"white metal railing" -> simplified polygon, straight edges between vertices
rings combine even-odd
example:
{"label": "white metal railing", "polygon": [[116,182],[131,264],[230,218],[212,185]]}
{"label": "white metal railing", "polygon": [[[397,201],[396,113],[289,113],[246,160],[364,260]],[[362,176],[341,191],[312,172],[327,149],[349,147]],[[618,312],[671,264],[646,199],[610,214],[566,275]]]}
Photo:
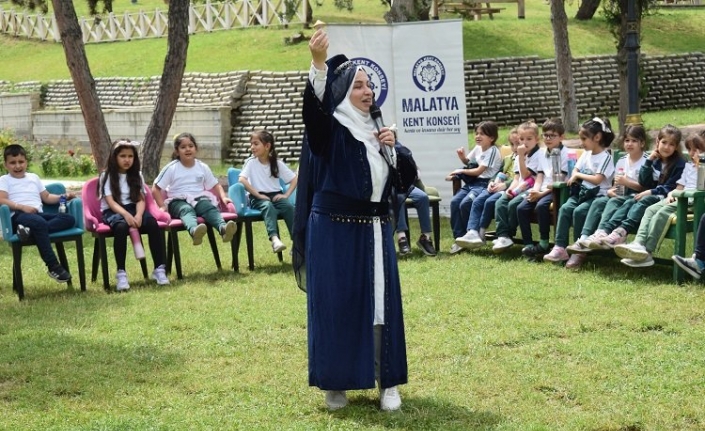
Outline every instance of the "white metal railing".
{"label": "white metal railing", "polygon": [[[256,26],[286,25],[292,23],[305,23],[305,14],[306,0],[296,0],[293,4],[295,11],[290,21],[286,18],[286,0],[237,0],[218,3],[191,4],[189,10],[189,34]],[[137,39],[166,37],[168,30],[168,12],[157,9],[153,12],[125,13],[121,15],[110,14],[94,18],[79,18],[84,43],[93,43]],[[3,9],[0,5],[0,33],[20,37],[60,42],[60,36],[55,17]]]}

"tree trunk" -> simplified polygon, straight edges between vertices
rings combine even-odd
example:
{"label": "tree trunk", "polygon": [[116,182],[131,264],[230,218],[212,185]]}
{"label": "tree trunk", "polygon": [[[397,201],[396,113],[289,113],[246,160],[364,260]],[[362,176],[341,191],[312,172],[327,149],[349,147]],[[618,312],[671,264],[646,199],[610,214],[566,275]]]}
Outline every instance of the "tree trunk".
{"label": "tree trunk", "polygon": [[[414,0],[394,0],[390,2],[390,11],[387,12],[384,17],[388,23],[397,22],[403,22],[423,20],[423,16],[424,14],[422,10],[417,10]],[[428,7],[425,11],[426,20],[428,20]]]}
{"label": "tree trunk", "polygon": [[626,32],[627,28],[626,23],[626,8],[622,16],[619,32],[619,39],[617,45],[617,58],[616,56],[619,85],[619,103],[618,122],[620,135],[622,135],[625,130],[625,123],[629,108],[628,107],[628,84],[627,80],[628,76],[627,69],[627,50],[625,45],[626,41]]}
{"label": "tree trunk", "polygon": [[105,164],[109,155],[111,140],[102,111],[95,84],[88,63],[82,38],[82,34],[72,1],[53,0],[54,12],[66,58],[68,68],[70,72],[82,112],[88,137],[90,142],[92,154],[100,171]]}
{"label": "tree trunk", "polygon": [[582,0],[579,8],[576,14],[575,18],[579,20],[589,20],[593,18],[600,4],[600,0]]}
{"label": "tree trunk", "polygon": [[566,131],[573,133],[578,132],[578,116],[577,105],[574,82],[572,72],[572,62],[567,23],[567,16],[565,10],[564,0],[551,0],[551,7],[552,23],[556,64],[557,83],[561,116]]}
{"label": "tree trunk", "polygon": [[161,155],[176,109],[186,65],[187,53],[189,41],[188,26],[188,14],[189,0],[171,0],[169,5],[168,20],[168,46],[163,73],[161,77],[159,91],[153,114],[144,139],[142,153],[143,161],[142,168],[145,179],[149,184],[155,178],[159,171]]}

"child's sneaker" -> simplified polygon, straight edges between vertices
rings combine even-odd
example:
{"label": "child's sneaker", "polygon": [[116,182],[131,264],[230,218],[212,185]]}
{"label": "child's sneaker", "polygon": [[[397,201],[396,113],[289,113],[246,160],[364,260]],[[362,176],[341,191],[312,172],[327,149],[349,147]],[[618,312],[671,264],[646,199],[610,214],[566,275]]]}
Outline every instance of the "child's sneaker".
{"label": "child's sneaker", "polygon": [[59,283],[64,283],[68,282],[71,278],[71,276],[61,265],[57,264],[57,265],[53,267],[48,270],[48,275],[54,279]]}
{"label": "child's sneaker", "polygon": [[694,257],[690,258],[685,258],[677,255],[673,255],[672,258],[676,264],[686,272],[696,279],[700,279],[703,270],[703,266],[701,266],[701,262]]}
{"label": "child's sneaker", "polygon": [[593,251],[593,250],[589,248],[584,246],[578,241],[575,242],[575,243],[566,247],[566,251],[572,254],[573,253],[588,253]]}
{"label": "child's sneaker", "polygon": [[156,268],[155,268],[152,274],[152,279],[156,280],[157,284],[160,285],[167,285],[171,284],[166,274],[165,267],[164,263]]}
{"label": "child's sneaker", "polygon": [[456,254],[464,250],[464,249],[457,244],[455,243],[454,243],[451,245],[450,252],[451,255]]}
{"label": "child's sneaker", "polygon": [[627,238],[627,234],[626,230],[620,227],[614,230],[606,237],[602,240],[602,244],[607,246],[609,248],[613,248],[617,245],[625,243]]}
{"label": "child's sneaker", "polygon": [[398,246],[400,255],[406,255],[410,253],[411,251],[409,243],[406,237],[402,237],[398,238]]}
{"label": "child's sneaker", "polygon": [[541,257],[550,252],[549,247],[544,247],[539,244],[531,244],[533,245],[528,245],[522,248],[522,253],[524,256],[532,258]]}
{"label": "child's sneaker", "polygon": [[25,243],[29,241],[30,239],[30,228],[24,226],[20,224],[20,225],[17,226],[17,234],[21,242]]}
{"label": "child's sneaker", "polygon": [[222,237],[223,242],[228,242],[232,241],[233,237],[237,230],[237,226],[235,222],[231,220],[225,223],[220,229],[220,233]]}
{"label": "child's sneaker", "polygon": [[278,253],[286,249],[286,245],[277,237],[272,237],[272,248],[274,253]]}
{"label": "child's sneaker", "polygon": [[627,266],[636,268],[649,267],[654,265],[655,263],[650,253],[649,252],[646,259],[637,260],[625,258],[620,261],[623,264]]}
{"label": "child's sneaker", "polygon": [[559,262],[563,262],[569,260],[570,257],[567,252],[565,248],[557,246],[554,246],[549,254],[543,256],[544,261]]}
{"label": "child's sneaker", "polygon": [[506,237],[499,237],[494,244],[492,250],[496,253],[501,253],[507,250],[513,246],[514,244],[512,240],[510,238]]}
{"label": "child's sneaker", "polygon": [[116,289],[119,293],[121,291],[126,291],[130,288],[126,272],[125,270],[119,270],[116,275],[117,282]]}
{"label": "child's sneaker", "polygon": [[471,230],[466,232],[466,234],[461,237],[455,238],[455,243],[462,248],[471,249],[480,247],[482,245],[482,241],[479,236],[478,232]]}
{"label": "child's sneaker", "polygon": [[[601,244],[603,239],[609,235],[605,231],[600,229],[596,231],[591,235],[584,239],[579,239],[578,241],[580,245],[586,248],[595,249],[601,249]],[[597,246],[599,248],[593,248]]]}
{"label": "child's sneaker", "polygon": [[582,265],[587,256],[586,254],[582,253],[575,253],[570,255],[570,257],[566,263],[565,267],[568,269],[579,269]]}
{"label": "child's sneaker", "polygon": [[637,261],[642,261],[646,259],[651,256],[650,254],[642,244],[635,242],[627,244],[620,244],[614,247],[614,250],[617,256],[621,258]]}
{"label": "child's sneaker", "polygon": [[192,237],[193,245],[196,246],[201,244],[203,239],[203,238],[207,232],[207,228],[205,224],[198,224],[190,233]]}

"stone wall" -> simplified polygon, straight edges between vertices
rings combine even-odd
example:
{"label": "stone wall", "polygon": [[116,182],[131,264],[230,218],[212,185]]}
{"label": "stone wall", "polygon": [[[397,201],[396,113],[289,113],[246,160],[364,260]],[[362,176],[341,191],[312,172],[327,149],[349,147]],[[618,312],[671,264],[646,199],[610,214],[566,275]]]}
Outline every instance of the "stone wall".
{"label": "stone wall", "polygon": [[[308,71],[277,72],[255,71],[239,71],[218,74],[190,73],[184,76],[178,109],[196,109],[229,108],[231,129],[220,142],[223,158],[238,165],[249,155],[249,137],[253,130],[265,127],[274,133],[281,158],[287,163],[296,162],[303,132],[301,113],[301,97]],[[554,60],[535,57],[466,60],[464,70],[468,128],[484,120],[493,120],[502,125],[514,125],[529,119],[539,121],[559,114]],[[702,52],[665,56],[643,56],[641,65],[644,87],[647,92],[641,103],[641,112],[699,107],[705,107],[705,57]],[[616,60],[613,56],[596,56],[573,59],[573,71],[580,118],[618,113],[619,93]],[[138,78],[118,78],[96,78],[96,87],[104,109],[138,110],[141,123],[129,136],[142,137],[149,121],[148,111],[154,107],[160,77]],[[43,85],[37,82],[12,83],[0,80],[0,92],[42,94],[42,110],[77,110],[78,102],[71,81],[53,81]],[[218,115],[210,116],[206,113],[203,121],[213,118],[213,124],[201,124],[195,129],[177,129],[191,131],[199,138],[197,130],[217,129],[208,136],[216,137],[227,122]],[[1,124],[10,124],[11,108],[2,108],[10,103],[10,95],[0,96]],[[28,118],[25,122],[14,116],[11,123],[44,130],[43,126]],[[34,132],[26,136],[48,136]],[[35,102],[31,111],[39,113]],[[84,142],[88,139],[79,137],[78,141]]]}

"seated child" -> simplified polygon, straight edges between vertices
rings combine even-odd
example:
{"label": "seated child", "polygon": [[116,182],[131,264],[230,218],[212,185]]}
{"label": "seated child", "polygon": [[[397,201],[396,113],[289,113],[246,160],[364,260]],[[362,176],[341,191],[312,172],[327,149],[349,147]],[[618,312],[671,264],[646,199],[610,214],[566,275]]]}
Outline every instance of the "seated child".
{"label": "seated child", "polygon": [[[264,220],[268,237],[271,242],[273,252],[277,253],[287,248],[280,238],[277,221],[280,214],[283,218],[291,237],[294,214],[294,205],[289,201],[289,197],[296,188],[297,180],[296,174],[281,161],[277,157],[274,138],[272,134],[264,129],[253,133],[250,139],[250,148],[254,158],[243,167],[239,180],[250,194],[250,207],[260,211]],[[286,192],[282,192],[280,177],[285,183],[290,185]]]}
{"label": "seated child", "polygon": [[[554,168],[551,154],[554,150],[559,152],[558,161],[563,177],[568,173],[568,163],[569,149],[561,144],[564,137],[565,129],[560,118],[546,120],[542,126],[545,148],[541,150],[540,163],[535,184],[529,191],[525,198],[517,207],[517,217],[524,245],[521,253],[531,260],[540,257],[549,252],[550,229],[552,222],[551,206],[553,199]],[[531,217],[534,212],[536,213],[540,237],[538,244],[534,244],[532,237]]]}
{"label": "seated child", "polygon": [[579,134],[584,150],[566,184],[571,188],[571,195],[559,210],[555,238],[555,244],[551,252],[542,258],[547,261],[556,262],[568,261],[569,257],[566,248],[568,244],[570,227],[573,226],[575,239],[582,230],[584,222],[590,206],[597,197],[605,195],[611,184],[614,170],[611,154],[607,150],[615,136],[608,119],[603,119],[596,117],[582,124]]}
{"label": "seated child", "polygon": [[464,148],[460,148],[456,151],[460,160],[465,164],[464,168],[454,170],[446,178],[446,182],[457,178],[462,179],[465,183],[453,197],[450,204],[451,222],[454,238],[460,237],[465,234],[471,207],[473,201],[487,186],[490,180],[498,173],[502,166],[502,160],[500,152],[495,144],[498,137],[498,125],[491,121],[484,121],[478,125],[475,131],[475,146],[466,157]]}
{"label": "seated child", "polygon": [[[68,282],[71,278],[70,274],[59,262],[52,248],[49,234],[68,229],[74,226],[76,221],[74,217],[67,213],[48,214],[43,212],[43,204],[58,204],[62,196],[49,193],[46,189],[37,175],[27,172],[28,163],[26,150],[20,145],[12,144],[5,147],[3,154],[5,167],[8,173],[0,177],[0,203],[8,206],[11,212],[12,229],[16,231],[22,241],[35,240],[40,255],[48,270],[48,275],[60,283]],[[73,193],[67,193],[67,200],[75,197]]]}
{"label": "seated child", "polygon": [[[430,202],[429,197],[425,191],[419,187],[413,187],[409,193],[408,196],[412,201],[416,210],[421,230],[421,234],[416,244],[426,256],[436,256],[437,253],[432,240],[432,231],[430,213]],[[406,213],[405,195],[400,195],[399,197],[401,204],[398,212],[396,229],[399,252],[402,255],[410,254],[411,250],[406,235],[408,228]]]}
{"label": "seated child", "polygon": [[[652,254],[656,249],[668,226],[671,215],[675,213],[677,206],[677,202],[670,191],[667,198],[647,208],[641,221],[634,241],[628,244],[620,244],[614,247],[615,253],[622,258],[621,262],[627,266],[636,267],[648,267],[654,264]],[[685,146],[689,154],[691,161],[686,164],[681,177],[677,182],[676,190],[695,190],[697,186],[697,168],[695,164],[701,154],[705,153],[705,139],[693,133],[685,140]]]}
{"label": "seated child", "polygon": [[146,208],[146,200],[144,194],[144,181],[142,177],[139,155],[136,146],[140,143],[122,139],[114,142],[104,171],[100,177],[97,191],[100,202],[103,222],[109,226],[113,234],[113,249],[117,268],[116,279],[116,291],[125,291],[130,289],[126,268],[127,238],[132,227],[142,233],[147,234],[154,267],[152,278],[160,285],[166,285],[170,284],[165,268],[165,250],[164,237],[155,218]]}
{"label": "seated child", "polygon": [[532,120],[521,124],[518,129],[520,144],[517,150],[517,166],[514,179],[498,200],[495,206],[496,239],[493,243],[493,252],[498,253],[504,252],[513,245],[512,237],[515,236],[518,225],[517,214],[517,208],[535,182],[536,175],[539,169],[540,158],[542,154],[538,145],[539,137],[539,128]]}
{"label": "seated child", "polygon": [[627,127],[624,138],[623,146],[627,154],[621,157],[617,162],[615,168],[614,186],[607,191],[607,195],[596,198],[591,205],[579,238],[573,245],[567,247],[567,251],[572,254],[577,254],[565,266],[569,268],[577,268],[581,266],[585,259],[587,253],[591,252],[595,249],[602,248],[601,241],[607,234],[602,230],[598,229],[598,226],[607,224],[620,211],[616,217],[622,217],[635,202],[633,198],[635,194],[642,191],[644,187],[638,180],[640,171],[647,158],[644,152],[647,137],[645,129],[639,125]]}
{"label": "seated child", "polygon": [[[153,186],[153,194],[156,204],[163,210],[167,210],[172,217],[181,219],[185,227],[191,236],[194,245],[200,245],[207,230],[206,225],[198,223],[197,216],[203,217],[208,225],[218,229],[224,242],[230,242],[237,229],[235,222],[231,221],[225,222],[217,206],[218,198],[209,191],[214,190],[219,196],[221,201],[227,203],[231,202],[218,180],[207,165],[196,158],[198,147],[194,136],[189,133],[181,133],[175,137],[173,160],[162,169],[155,180]],[[168,190],[168,199],[164,199],[161,190]]]}
{"label": "seated child", "polygon": [[468,220],[467,231],[463,237],[456,238],[455,242],[451,247],[451,254],[454,254],[464,249],[473,249],[481,247],[485,244],[485,233],[494,218],[496,201],[501,197],[503,191],[512,183],[514,176],[514,170],[519,168],[516,159],[516,150],[519,145],[518,127],[514,127],[509,133],[508,139],[512,150],[512,153],[504,157],[502,170],[494,178],[482,192],[473,200]]}
{"label": "seated child", "polygon": [[636,232],[643,215],[647,208],[665,198],[676,186],[677,180],[681,177],[685,164],[680,148],[681,131],[672,125],[668,125],[659,130],[657,147],[650,155],[640,170],[638,182],[644,186],[644,190],[633,197],[633,205],[624,205],[618,209],[608,221],[600,224],[595,234],[600,236],[591,242],[590,248],[611,248],[626,241],[627,234]]}

